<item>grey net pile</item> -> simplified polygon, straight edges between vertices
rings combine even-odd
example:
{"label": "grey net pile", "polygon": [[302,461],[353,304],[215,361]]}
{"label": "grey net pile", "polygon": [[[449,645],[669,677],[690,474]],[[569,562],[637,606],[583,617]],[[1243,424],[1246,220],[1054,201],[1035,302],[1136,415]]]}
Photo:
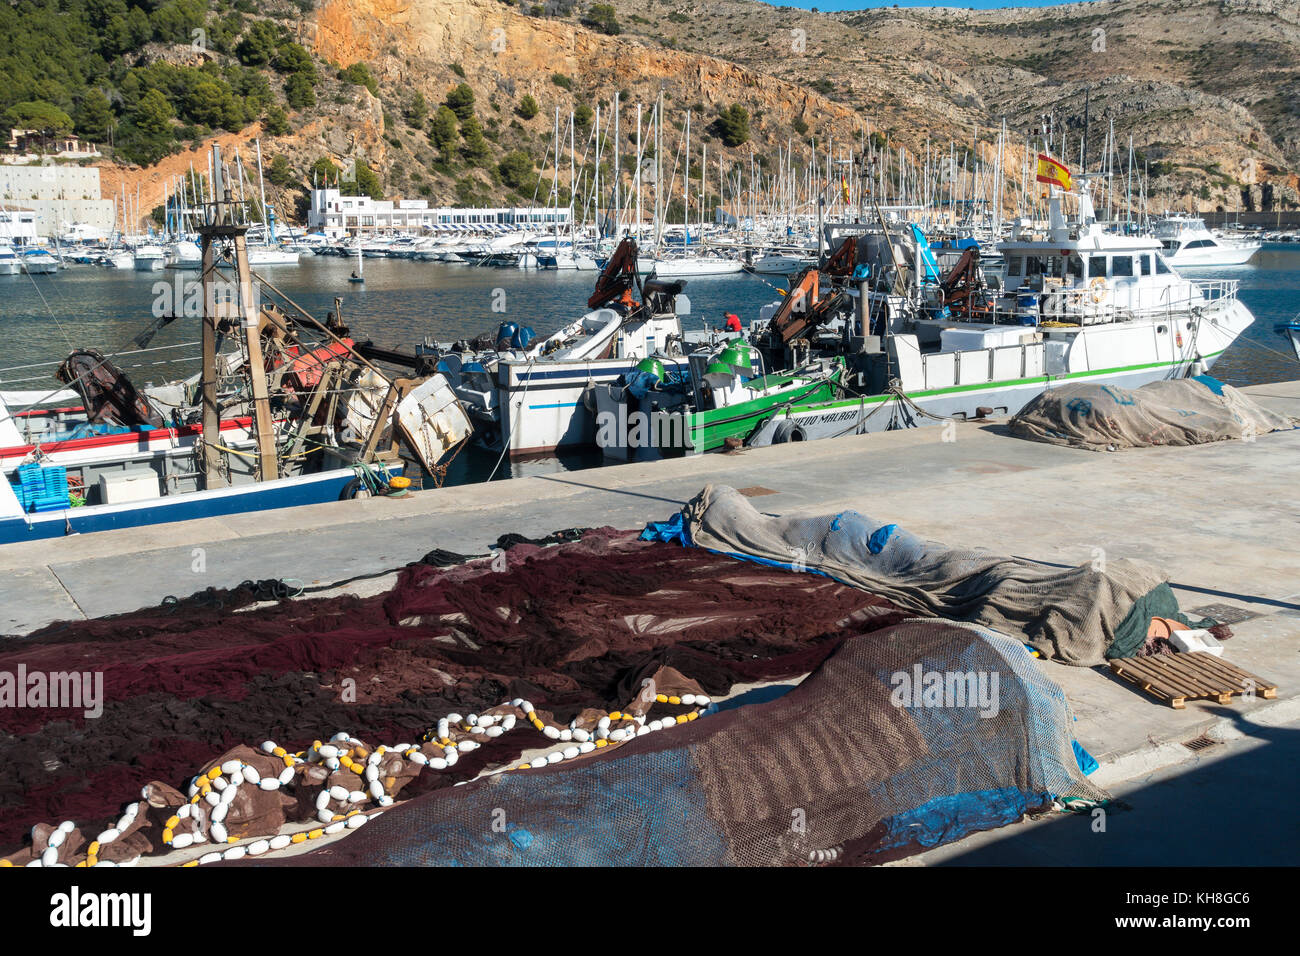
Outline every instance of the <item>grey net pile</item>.
{"label": "grey net pile", "polygon": [[1233,387],[1206,377],[1152,382],[1133,391],[1112,385],[1067,385],[1045,391],[1028,403],[1010,422],[1010,433],[1032,440],[1099,451],[1163,445],[1184,446],[1232,439],[1247,440],[1270,432],[1294,427],[1291,419],[1264,408]]}
{"label": "grey net pile", "polygon": [[1147,563],[1112,558],[1102,570],[1087,564],[1065,570],[981,550],[954,549],[853,511],[809,518],[764,516],[731,487],[708,485],[683,510],[687,538],[695,546],[774,564],[819,572],[924,614],[981,624],[1025,641],[1050,658],[1074,665],[1099,665],[1134,604],[1164,581],[1164,576]]}
{"label": "grey net pile", "polygon": [[[349,838],[286,865],[794,865],[880,862],[1014,821],[1057,798],[1105,799],[1080,773],[1070,740],[1071,716],[1060,688],[1046,679],[1019,642],[976,626],[931,620],[910,620],[884,630],[851,637],[804,682],[778,699],[731,709],[554,767],[497,773],[462,786],[429,793],[391,810]],[[996,686],[995,707],[981,709],[974,699],[898,697],[899,674],[919,671],[962,678],[983,675],[987,687]]]}

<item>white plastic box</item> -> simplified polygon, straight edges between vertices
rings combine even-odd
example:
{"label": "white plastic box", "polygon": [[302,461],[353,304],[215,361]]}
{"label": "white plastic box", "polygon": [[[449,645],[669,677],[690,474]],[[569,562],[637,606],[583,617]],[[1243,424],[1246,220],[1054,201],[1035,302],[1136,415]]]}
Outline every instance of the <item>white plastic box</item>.
{"label": "white plastic box", "polygon": [[159,475],[151,469],[139,468],[111,474],[101,474],[99,478],[100,499],[103,504],[115,504],[161,498]]}

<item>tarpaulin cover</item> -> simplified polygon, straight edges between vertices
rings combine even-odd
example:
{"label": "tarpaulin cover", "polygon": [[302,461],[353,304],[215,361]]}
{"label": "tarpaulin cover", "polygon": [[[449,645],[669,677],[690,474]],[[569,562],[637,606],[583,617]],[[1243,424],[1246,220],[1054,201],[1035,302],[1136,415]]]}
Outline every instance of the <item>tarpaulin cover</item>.
{"label": "tarpaulin cover", "polygon": [[1163,575],[1147,563],[1113,558],[1101,569],[1090,564],[1064,569],[980,550],[955,549],[922,539],[898,527],[885,537],[886,523],[854,511],[818,517],[779,517],[760,514],[747,499],[731,487],[709,485],[683,508],[685,540],[696,546],[760,562],[820,573],[889,599],[893,603],[925,614],[982,624],[1023,640],[1045,656],[1070,664],[1088,666],[1101,664],[1135,603],[1165,581]]}
{"label": "tarpaulin cover", "polygon": [[[395,807],[348,839],[283,865],[595,865],[599,866],[852,864],[884,861],[1012,822],[1056,796],[1100,801],[1106,795],[1083,779],[1070,739],[1071,716],[1060,688],[1044,676],[1020,643],[982,627],[932,620],[911,620],[878,632],[850,637],[798,687],[774,700],[730,710],[558,766],[496,774]],[[904,694],[905,680],[917,673],[986,682],[996,706],[981,709],[973,690],[968,696]]]}
{"label": "tarpaulin cover", "polygon": [[1010,422],[1010,433],[1023,438],[1098,451],[1162,445],[1183,446],[1232,439],[1248,439],[1277,430],[1294,428],[1293,420],[1266,409],[1236,389],[1206,375],[1194,378],[1152,382],[1132,391],[1113,385],[1066,385],[1046,390],[1029,402]]}

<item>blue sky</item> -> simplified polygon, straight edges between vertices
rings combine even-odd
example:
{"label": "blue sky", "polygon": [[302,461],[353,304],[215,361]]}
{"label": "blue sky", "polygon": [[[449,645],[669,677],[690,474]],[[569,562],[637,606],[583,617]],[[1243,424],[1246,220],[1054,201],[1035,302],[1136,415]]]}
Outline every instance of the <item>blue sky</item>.
{"label": "blue sky", "polygon": [[930,7],[940,6],[979,9],[989,9],[1011,7],[1038,7],[1060,5],[1069,0],[947,0],[947,2],[935,2],[935,0],[763,0],[774,6],[792,6],[806,9],[814,7],[823,12],[897,6],[904,7],[913,7],[917,6]]}

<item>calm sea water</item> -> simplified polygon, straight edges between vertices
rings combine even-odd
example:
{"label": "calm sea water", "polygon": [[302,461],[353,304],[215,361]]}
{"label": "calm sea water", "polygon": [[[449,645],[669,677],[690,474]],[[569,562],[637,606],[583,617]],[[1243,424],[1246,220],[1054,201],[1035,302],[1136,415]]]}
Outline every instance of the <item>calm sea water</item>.
{"label": "calm sea water", "polygon": [[[492,331],[505,319],[532,326],[543,336],[583,313],[595,273],[539,272],[378,259],[365,261],[365,287],[359,288],[346,281],[356,266],[354,260],[306,255],[298,267],[268,267],[261,272],[293,301],[321,319],[340,296],[344,317],[356,338],[408,349],[427,336],[444,341]],[[75,347],[92,347],[108,353],[131,349],[131,339],[151,321],[156,283],[177,281],[174,272],[140,273],[74,266],[55,276],[0,276],[0,387],[11,389],[53,389],[53,365],[22,367],[61,360]],[[1213,374],[1234,386],[1300,378],[1300,368],[1287,343],[1273,332],[1274,325],[1300,312],[1300,245],[1267,245],[1249,266],[1183,271],[1192,278],[1240,280],[1240,296],[1256,316],[1256,323],[1216,364]],[[686,290],[693,308],[683,323],[688,327],[721,326],[724,312],[735,311],[748,323],[761,306],[777,298],[772,282],[753,275],[689,280]],[[121,359],[137,382],[161,381],[197,371],[196,359],[171,360],[192,349],[165,350],[159,347],[198,341],[198,321],[181,319],[159,333],[152,343],[155,352]],[[598,455],[582,454],[538,462],[501,464],[497,478],[598,465]],[[496,456],[475,451],[458,456],[448,476],[455,483],[485,479],[496,464]]]}

